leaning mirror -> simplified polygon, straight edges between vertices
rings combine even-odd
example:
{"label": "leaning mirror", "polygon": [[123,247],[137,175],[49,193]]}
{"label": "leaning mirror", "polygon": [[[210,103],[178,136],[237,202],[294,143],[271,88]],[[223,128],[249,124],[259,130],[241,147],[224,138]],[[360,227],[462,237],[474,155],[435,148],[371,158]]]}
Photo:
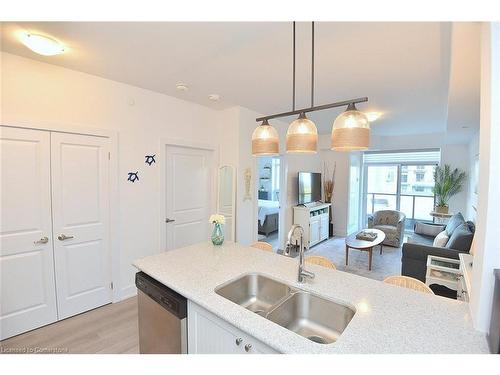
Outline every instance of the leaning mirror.
{"label": "leaning mirror", "polygon": [[235,235],[235,228],[234,224],[235,210],[236,184],[236,174],[235,167],[228,165],[219,166],[218,177],[218,205],[217,209],[219,213],[225,216],[226,220],[224,228],[224,235],[226,240],[230,241],[234,241]]}

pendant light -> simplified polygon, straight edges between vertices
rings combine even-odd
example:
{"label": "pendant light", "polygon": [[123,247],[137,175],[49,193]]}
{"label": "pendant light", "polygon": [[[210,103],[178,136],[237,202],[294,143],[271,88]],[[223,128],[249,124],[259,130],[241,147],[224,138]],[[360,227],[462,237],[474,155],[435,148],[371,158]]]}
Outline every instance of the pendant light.
{"label": "pendant light", "polygon": [[293,80],[292,111],[268,115],[256,118],[257,122],[263,123],[254,130],[252,137],[252,152],[253,156],[270,155],[277,155],[279,151],[279,140],[277,131],[267,121],[273,119],[298,115],[297,119],[290,124],[286,135],[286,153],[317,153],[318,135],[316,125],[306,117],[306,113],[347,106],[347,110],[337,117],[332,128],[331,149],[339,151],[363,150],[369,148],[370,128],[367,116],[356,109],[355,104],[369,101],[367,97],[363,97],[314,106],[314,31],[314,22],[312,22],[311,87],[311,107],[295,109],[295,22],[293,22]]}
{"label": "pendant light", "polygon": [[277,132],[275,128],[269,124],[267,119],[264,119],[261,125],[257,127],[254,131],[252,135],[252,156],[272,156],[279,155],[279,137]]}
{"label": "pendant light", "polygon": [[[316,153],[317,149],[318,135],[316,126],[313,121],[307,119],[305,112],[301,112],[298,118],[291,123],[287,131],[286,138],[286,153]],[[312,22],[312,34],[311,85],[311,107],[314,107],[314,22]],[[293,110],[295,110],[295,22],[293,22]]]}
{"label": "pendant light", "polygon": [[331,149],[337,151],[353,151],[366,150],[369,146],[370,142],[370,125],[367,117],[364,113],[357,110],[354,103],[350,103],[347,108],[347,110],[339,115],[335,120],[332,127],[331,140]]}

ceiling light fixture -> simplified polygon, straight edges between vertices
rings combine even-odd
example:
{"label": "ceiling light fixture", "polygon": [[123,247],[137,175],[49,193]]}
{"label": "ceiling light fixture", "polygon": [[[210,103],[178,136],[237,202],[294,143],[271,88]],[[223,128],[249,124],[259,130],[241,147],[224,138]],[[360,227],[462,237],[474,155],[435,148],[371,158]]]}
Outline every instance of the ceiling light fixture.
{"label": "ceiling light fixture", "polygon": [[187,89],[189,89],[187,85],[183,83],[178,83],[176,84],[176,88],[178,91],[182,91],[184,92],[189,90]]}
{"label": "ceiling light fixture", "polygon": [[65,47],[61,43],[54,39],[49,37],[38,34],[30,33],[22,33],[21,37],[21,41],[23,44],[34,52],[46,56],[51,56],[61,54],[65,52]]}
{"label": "ceiling light fixture", "polygon": [[[267,122],[271,119],[296,115],[300,116],[289,125],[286,137],[286,153],[316,153],[318,137],[316,125],[306,117],[306,113],[344,106],[348,106],[346,111],[337,117],[332,128],[332,150],[346,151],[368,149],[370,132],[369,121],[364,113],[357,111],[355,104],[368,101],[367,97],[348,100],[318,106],[314,106],[314,39],[315,35],[314,22],[312,22],[311,87],[311,107],[295,110],[295,22],[293,22],[293,76],[292,111],[255,118],[257,122],[263,121],[261,125],[256,128],[252,136],[252,155],[257,156],[268,155],[267,150],[272,149],[274,154],[279,154],[279,140],[277,131]],[[272,131],[273,137],[268,136]]]}
{"label": "ceiling light fixture", "polygon": [[276,129],[269,124],[267,119],[264,119],[261,125],[257,127],[254,131],[252,135],[252,154],[255,156],[273,156],[279,154],[279,137]]}
{"label": "ceiling light fixture", "polygon": [[209,100],[214,101],[219,101],[221,97],[220,95],[216,94],[211,94],[208,96]]}

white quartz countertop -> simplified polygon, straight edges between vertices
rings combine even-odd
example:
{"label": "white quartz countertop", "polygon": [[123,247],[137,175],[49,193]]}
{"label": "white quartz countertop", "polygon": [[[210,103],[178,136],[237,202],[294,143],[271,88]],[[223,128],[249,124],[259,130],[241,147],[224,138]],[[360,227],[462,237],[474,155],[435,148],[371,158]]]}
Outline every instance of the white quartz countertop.
{"label": "white quartz countertop", "polygon": [[[218,248],[207,242],[146,257],[135,261],[135,267],[236,327],[282,353],[489,353],[485,335],[473,329],[467,303],[406,289],[344,272],[307,264],[306,268],[316,274],[315,280],[307,280],[305,284],[300,284],[296,281],[298,260],[229,242]],[[341,302],[355,307],[357,312],[339,339],[334,343],[326,345],[312,342],[214,293],[216,287],[243,274],[252,272],[259,273],[284,282],[294,287],[315,293],[325,298]]]}

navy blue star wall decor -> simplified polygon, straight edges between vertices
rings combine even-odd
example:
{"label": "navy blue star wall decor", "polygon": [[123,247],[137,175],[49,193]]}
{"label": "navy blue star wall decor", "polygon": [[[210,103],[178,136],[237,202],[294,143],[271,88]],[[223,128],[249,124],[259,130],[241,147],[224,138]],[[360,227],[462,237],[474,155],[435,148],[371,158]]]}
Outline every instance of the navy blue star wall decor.
{"label": "navy blue star wall decor", "polygon": [[134,172],[130,172],[128,173],[128,177],[127,181],[129,181],[133,183],[134,183],[134,182],[139,180],[138,171]]}
{"label": "navy blue star wall decor", "polygon": [[154,163],[156,163],[155,158],[156,155],[155,154],[153,155],[146,155],[145,158],[145,163],[149,165],[150,166]]}

